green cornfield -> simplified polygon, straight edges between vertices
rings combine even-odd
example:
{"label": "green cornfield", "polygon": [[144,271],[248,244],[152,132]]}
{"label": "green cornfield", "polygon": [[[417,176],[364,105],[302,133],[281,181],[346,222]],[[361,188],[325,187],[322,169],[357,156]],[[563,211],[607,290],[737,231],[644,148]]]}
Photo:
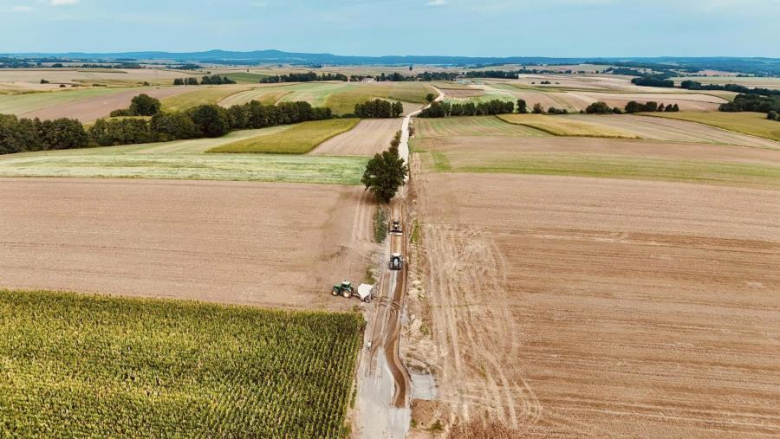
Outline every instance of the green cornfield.
{"label": "green cornfield", "polygon": [[340,438],[345,434],[345,422],[364,322],[361,315],[282,311],[149,299],[132,299],[47,292],[24,292],[0,290],[0,437],[177,437]]}

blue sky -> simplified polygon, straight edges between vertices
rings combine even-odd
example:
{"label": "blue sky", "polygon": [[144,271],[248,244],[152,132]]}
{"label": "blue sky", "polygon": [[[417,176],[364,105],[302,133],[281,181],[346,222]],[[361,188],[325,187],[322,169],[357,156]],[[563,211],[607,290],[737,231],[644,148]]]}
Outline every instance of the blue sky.
{"label": "blue sky", "polygon": [[150,50],[178,51],[275,49],[304,52],[328,52],[343,55],[426,55],[583,57],[600,56],[757,56],[780,57],[780,0],[294,0],[0,0],[0,52],[64,52],[68,51],[111,52]]}

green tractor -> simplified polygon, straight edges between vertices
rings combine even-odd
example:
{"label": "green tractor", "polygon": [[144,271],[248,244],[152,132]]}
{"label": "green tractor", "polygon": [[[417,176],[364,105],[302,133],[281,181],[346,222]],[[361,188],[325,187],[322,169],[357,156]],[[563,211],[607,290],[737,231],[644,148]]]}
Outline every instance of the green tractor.
{"label": "green tractor", "polygon": [[334,285],[332,292],[333,296],[338,296],[340,295],[348,299],[354,294],[354,289],[350,281],[345,280],[340,284]]}

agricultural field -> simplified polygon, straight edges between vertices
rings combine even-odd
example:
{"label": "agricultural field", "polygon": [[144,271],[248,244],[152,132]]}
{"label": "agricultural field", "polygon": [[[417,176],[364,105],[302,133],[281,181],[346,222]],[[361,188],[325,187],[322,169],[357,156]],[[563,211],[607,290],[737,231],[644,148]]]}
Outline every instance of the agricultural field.
{"label": "agricultural field", "polygon": [[313,155],[340,156],[365,156],[370,157],[377,153],[387,150],[396,133],[400,131],[402,123],[400,119],[367,119],[359,122],[357,126],[351,130],[322,143],[309,153]]}
{"label": "agricultural field", "polygon": [[349,131],[356,127],[360,121],[359,119],[329,119],[331,120],[311,121],[298,124],[283,131],[269,135],[253,137],[214,148],[206,152],[212,153],[258,153],[281,154],[305,154],[327,140]]}
{"label": "agricultural field", "polygon": [[152,85],[172,85],[175,78],[202,77],[203,73],[188,72],[168,69],[101,69],[79,68],[44,68],[40,69],[0,69],[0,84],[18,84],[33,88],[38,88],[42,78],[52,82],[47,85],[46,89],[58,89],[59,84],[90,86],[97,84],[108,86],[135,86],[147,82]]}
{"label": "agricultural field", "polygon": [[374,248],[372,222],[365,220],[371,213],[363,189],[358,186],[238,182],[91,179],[56,179],[4,178],[0,199],[1,242],[10,243],[0,247],[0,288],[32,290],[58,290],[142,297],[170,298],[279,308],[347,311],[358,302],[332,298],[329,287],[345,277],[358,281],[365,277],[366,257]]}
{"label": "agricultural field", "polygon": [[[650,117],[635,115],[568,115],[565,120],[584,122],[591,124],[603,125],[608,128],[634,133],[641,138],[669,142],[686,142],[752,146],[758,148],[776,149],[780,148],[780,143],[771,140],[743,134],[706,125],[673,118]],[[718,117],[718,113],[706,113],[714,117]],[[736,120],[746,116],[736,116]],[[652,113],[653,117],[659,113]],[[684,115],[688,113],[675,113]]]}
{"label": "agricultural field", "polygon": [[546,132],[527,126],[508,123],[494,116],[480,116],[476,117],[422,118],[414,119],[415,139],[442,137],[475,136],[531,137],[541,137],[550,136]]}
{"label": "agricultural field", "polygon": [[735,84],[750,87],[776,89],[780,89],[780,78],[774,77],[748,77],[726,76],[714,76],[709,76],[673,78],[678,87],[682,81],[689,80],[700,82],[706,85],[711,84],[718,85]]}
{"label": "agricultural field", "polygon": [[187,87],[187,91],[178,95],[169,97],[161,100],[164,111],[183,111],[200,105],[211,104],[217,104],[222,100],[232,95],[252,89],[253,86],[239,84],[235,85],[199,86],[195,88],[191,88]]}
{"label": "agricultural field", "polygon": [[364,324],[361,315],[278,311],[171,301],[128,299],[46,292],[21,292],[0,290],[0,347],[4,379],[0,381],[0,423],[4,434],[17,437],[243,437],[248,436],[274,438],[302,437],[343,438],[357,358]]}
{"label": "agricultural field", "polygon": [[689,121],[716,127],[731,131],[773,140],[780,143],[780,122],[767,120],[766,114],[748,112],[736,113],[714,112],[682,112],[680,113],[674,113],[652,114],[652,116],[657,116],[671,119]]}
{"label": "agricultural field", "polygon": [[426,293],[419,312],[413,308],[410,313],[423,316],[424,322],[411,324],[411,341],[404,358],[435,372],[438,395],[428,406],[444,423],[481,426],[484,419],[512,430],[506,437],[755,437],[775,437],[780,431],[780,377],[776,365],[780,320],[776,291],[780,290],[780,232],[777,190],[770,190],[677,183],[546,176],[458,174],[418,175],[419,209],[424,266],[420,273]]}
{"label": "agricultural field", "polygon": [[597,178],[694,182],[704,184],[753,187],[780,190],[780,151],[745,147],[652,142],[629,140],[567,137],[557,138],[461,137],[420,139],[413,142],[413,150],[418,153],[424,170],[432,172],[448,172],[525,174],[593,177]]}
{"label": "agricultural field", "polygon": [[237,131],[217,139],[199,139],[160,143],[67,150],[34,152],[0,156],[0,177],[68,177],[91,178],[133,178],[187,180],[252,181],[337,184],[358,185],[367,160],[359,157],[328,157],[299,156],[268,154],[205,154],[205,152],[224,145],[274,136],[277,137],[296,126],[279,126],[265,129]]}
{"label": "agricultural field", "polygon": [[584,121],[576,121],[564,116],[555,116],[524,114],[507,114],[496,116],[500,119],[511,124],[528,126],[548,133],[555,136],[599,137],[610,138],[639,138],[636,134],[629,132],[611,128],[603,125],[589,123]]}

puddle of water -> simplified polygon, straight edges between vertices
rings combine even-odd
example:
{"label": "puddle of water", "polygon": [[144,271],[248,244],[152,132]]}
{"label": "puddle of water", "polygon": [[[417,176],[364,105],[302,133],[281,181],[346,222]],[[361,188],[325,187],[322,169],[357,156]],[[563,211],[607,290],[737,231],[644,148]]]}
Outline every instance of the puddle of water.
{"label": "puddle of water", "polygon": [[412,399],[428,400],[432,400],[436,399],[437,391],[434,377],[432,375],[413,372],[410,372],[412,384]]}

